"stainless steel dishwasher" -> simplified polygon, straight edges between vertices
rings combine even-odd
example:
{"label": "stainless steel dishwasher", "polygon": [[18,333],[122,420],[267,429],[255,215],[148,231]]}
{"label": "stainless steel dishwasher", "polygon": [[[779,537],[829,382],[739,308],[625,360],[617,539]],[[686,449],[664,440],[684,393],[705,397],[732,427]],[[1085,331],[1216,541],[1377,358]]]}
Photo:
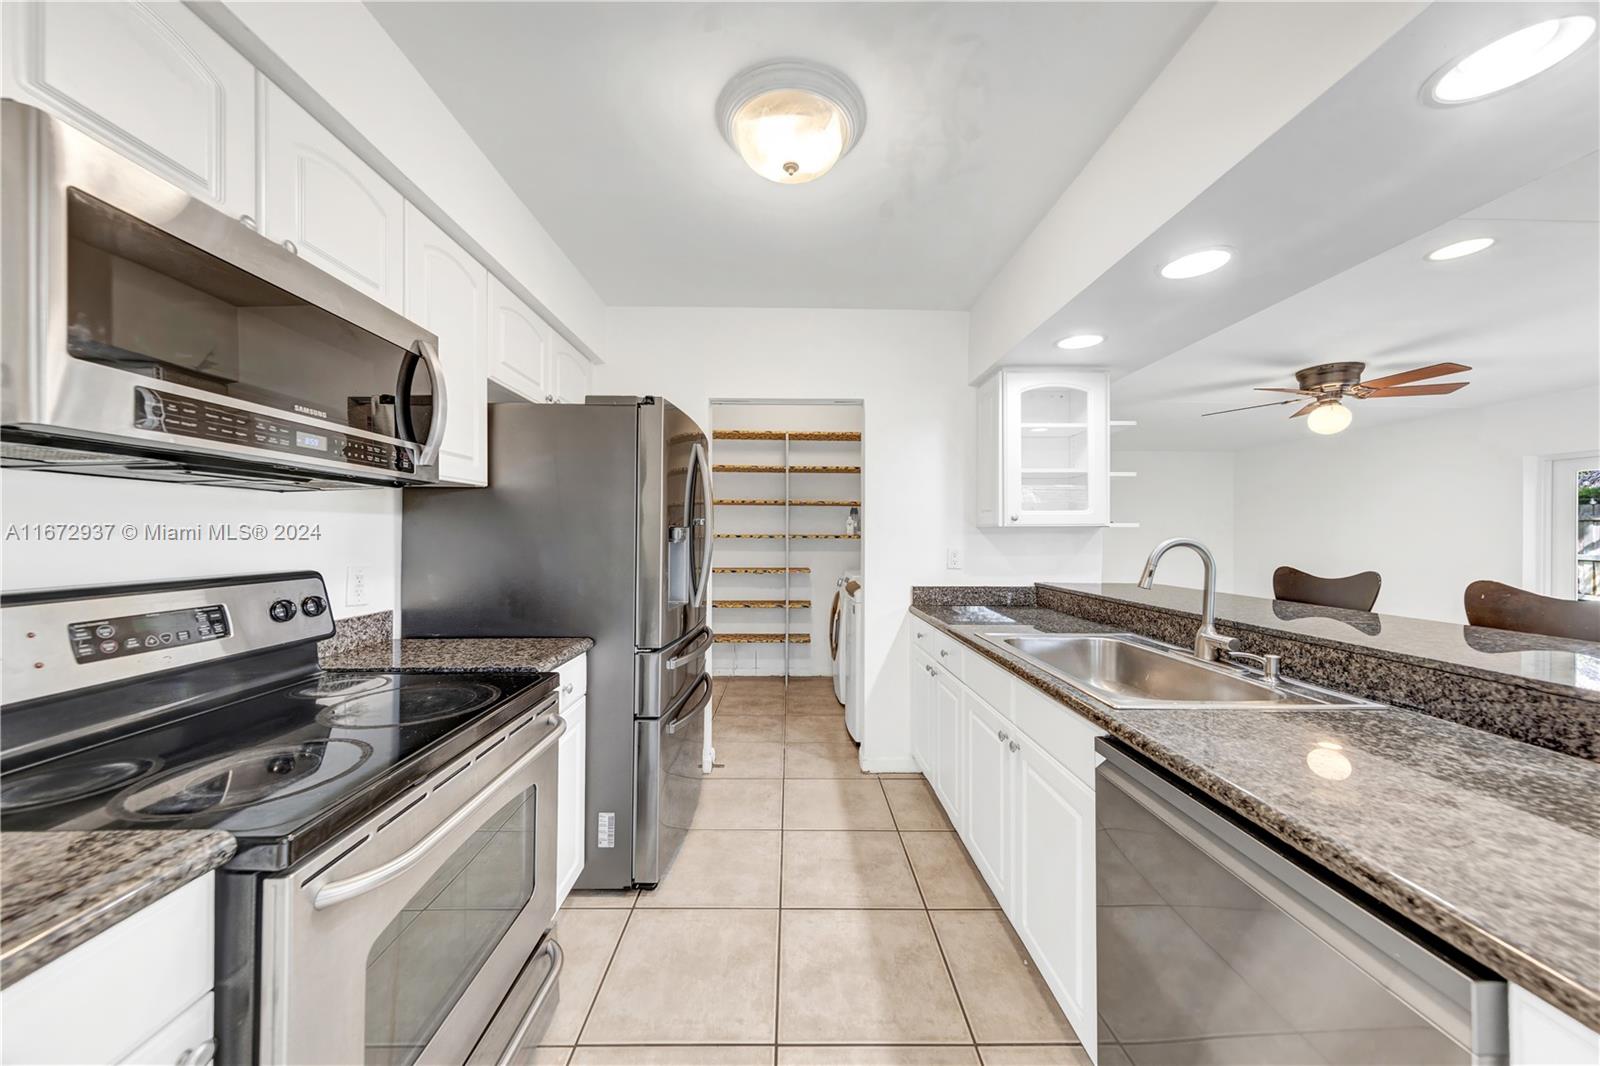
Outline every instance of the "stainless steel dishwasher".
{"label": "stainless steel dishwasher", "polygon": [[1319,875],[1192,789],[1109,738],[1095,742],[1104,760],[1096,772],[1098,1001],[1108,1034],[1135,1062],[1205,1062],[1295,1064],[1505,1064],[1507,1055],[1506,983],[1327,875]]}

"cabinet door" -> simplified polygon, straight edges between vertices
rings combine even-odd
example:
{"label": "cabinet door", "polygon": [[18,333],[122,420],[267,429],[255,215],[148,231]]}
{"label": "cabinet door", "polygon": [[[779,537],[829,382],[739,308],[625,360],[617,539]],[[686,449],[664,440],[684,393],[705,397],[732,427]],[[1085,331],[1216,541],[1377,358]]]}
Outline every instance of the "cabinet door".
{"label": "cabinet door", "polygon": [[1109,521],[1109,431],[1106,375],[1102,371],[1002,371],[1003,419],[1004,525],[1016,526],[1103,525]]}
{"label": "cabinet door", "polygon": [[1013,755],[1012,727],[981,699],[969,690],[964,692],[964,798],[965,826],[962,836],[972,857],[1003,908],[1009,904],[1011,865],[1011,818],[1010,801]]}
{"label": "cabinet door", "polygon": [[255,72],[252,66],[184,5],[176,2],[29,3],[0,3],[5,51],[1,84],[6,95],[56,115],[194,195],[236,217],[255,213]]}
{"label": "cabinet door", "polygon": [[962,705],[962,690],[958,683],[944,671],[936,669],[932,677],[932,700],[935,740],[935,774],[932,782],[953,825],[959,830],[964,830],[962,799],[962,754],[965,710]]}
{"label": "cabinet door", "polygon": [[487,468],[485,339],[487,274],[484,268],[408,201],[405,206],[405,315],[437,334],[447,393],[445,434],[439,460],[441,481],[460,484],[485,485]]}
{"label": "cabinet door", "polygon": [[914,650],[910,653],[909,705],[910,725],[913,757],[920,770],[931,782],[936,774],[935,761],[936,742],[933,709],[932,666],[924,656]]}
{"label": "cabinet door", "polygon": [[1093,791],[1024,737],[1020,737],[1014,763],[1015,845],[1012,922],[1076,1032],[1090,1050],[1097,1031],[1095,1000],[1095,828]]}
{"label": "cabinet door", "polygon": [[592,375],[592,368],[587,358],[577,352],[564,338],[557,335],[553,339],[553,374],[556,402],[569,403],[583,403],[589,391]]}
{"label": "cabinet door", "polygon": [[550,369],[552,332],[544,321],[494,276],[488,277],[489,291],[489,352],[488,375],[490,381],[524,399],[537,402],[549,402],[554,400]]}
{"label": "cabinet door", "polygon": [[558,745],[559,779],[558,790],[560,807],[557,833],[558,907],[562,903],[580,875],[585,863],[586,791],[586,699],[581,699],[561,713],[569,724]]}
{"label": "cabinet door", "polygon": [[403,197],[344,144],[276,86],[263,78],[261,143],[264,175],[260,222],[267,237],[285,244],[326,272],[399,312],[403,305],[405,222]]}

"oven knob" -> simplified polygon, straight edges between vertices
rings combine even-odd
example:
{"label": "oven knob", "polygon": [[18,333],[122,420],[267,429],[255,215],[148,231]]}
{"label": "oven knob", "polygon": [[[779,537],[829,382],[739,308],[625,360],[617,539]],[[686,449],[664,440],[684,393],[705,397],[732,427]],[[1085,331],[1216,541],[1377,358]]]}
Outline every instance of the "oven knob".
{"label": "oven knob", "polygon": [[305,615],[311,617],[320,616],[326,609],[327,605],[325,600],[320,596],[310,595],[301,600],[300,608]]}
{"label": "oven knob", "polygon": [[274,622],[286,622],[293,618],[298,611],[295,605],[290,599],[280,599],[273,602],[269,608],[269,614]]}

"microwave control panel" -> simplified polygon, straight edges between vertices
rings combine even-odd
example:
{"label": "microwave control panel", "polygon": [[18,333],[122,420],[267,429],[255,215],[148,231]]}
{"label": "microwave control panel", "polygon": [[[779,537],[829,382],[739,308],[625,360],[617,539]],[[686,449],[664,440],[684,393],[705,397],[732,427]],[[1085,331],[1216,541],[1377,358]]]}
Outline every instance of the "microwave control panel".
{"label": "microwave control panel", "polygon": [[414,474],[414,460],[410,448],[334,431],[274,415],[269,416],[205,400],[200,400],[141,386],[135,390],[134,423],[136,428],[293,454]]}

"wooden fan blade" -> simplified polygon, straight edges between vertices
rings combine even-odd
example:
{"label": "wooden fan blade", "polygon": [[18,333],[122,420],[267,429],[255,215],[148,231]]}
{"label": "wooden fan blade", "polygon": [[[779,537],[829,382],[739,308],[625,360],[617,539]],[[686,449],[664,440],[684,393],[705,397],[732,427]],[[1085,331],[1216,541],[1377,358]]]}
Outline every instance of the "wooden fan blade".
{"label": "wooden fan blade", "polygon": [[1428,385],[1416,385],[1378,388],[1365,391],[1361,398],[1373,398],[1440,395],[1452,393],[1466,386],[1469,382],[1454,382]]}
{"label": "wooden fan blade", "polygon": [[1271,387],[1258,387],[1253,391],[1267,391],[1279,393],[1285,393],[1297,395],[1316,395],[1316,393],[1309,390]]}
{"label": "wooden fan blade", "polygon": [[1284,400],[1248,406],[1204,413],[1201,417],[1208,417],[1223,414],[1275,406],[1280,406],[1297,402],[1297,400]]}
{"label": "wooden fan blade", "polygon": [[1323,401],[1319,400],[1306,405],[1291,415],[1291,419],[1301,417],[1307,415],[1313,410],[1322,404]]}
{"label": "wooden fan blade", "polygon": [[1359,383],[1362,387],[1370,389],[1380,389],[1449,374],[1469,371],[1471,367],[1454,363],[1440,363]]}

